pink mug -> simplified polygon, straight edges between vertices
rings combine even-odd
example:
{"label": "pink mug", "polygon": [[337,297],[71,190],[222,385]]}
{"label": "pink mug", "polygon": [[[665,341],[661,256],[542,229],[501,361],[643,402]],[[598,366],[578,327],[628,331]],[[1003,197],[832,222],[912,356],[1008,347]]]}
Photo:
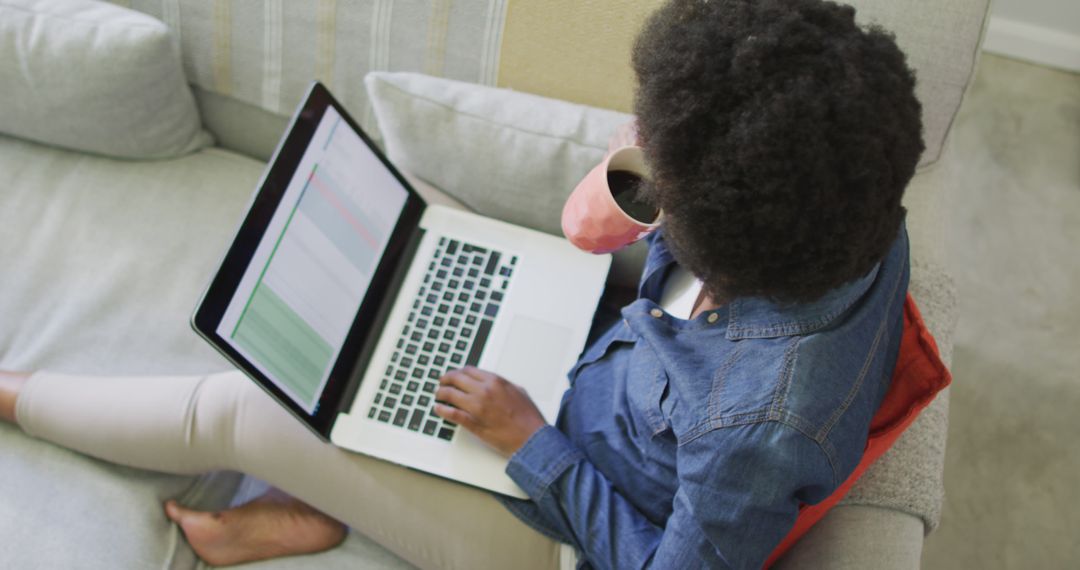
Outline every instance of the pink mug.
{"label": "pink mug", "polygon": [[[662,213],[645,207],[647,217],[652,217],[647,221],[639,220],[625,210],[617,203],[609,182],[611,172],[624,178],[626,172],[646,180],[649,176],[642,150],[636,146],[622,146],[612,151],[582,179],[566,201],[562,215],[562,229],[569,241],[578,248],[593,253],[608,253],[622,248],[642,238],[660,226]],[[616,192],[633,190],[615,188]]]}

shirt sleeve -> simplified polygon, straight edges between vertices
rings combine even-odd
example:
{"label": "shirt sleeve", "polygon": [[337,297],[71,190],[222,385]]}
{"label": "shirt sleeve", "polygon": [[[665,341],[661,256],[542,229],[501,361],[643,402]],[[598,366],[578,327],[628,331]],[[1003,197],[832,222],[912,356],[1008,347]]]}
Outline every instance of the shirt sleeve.
{"label": "shirt sleeve", "polygon": [[769,421],[714,429],[681,445],[677,457],[679,487],[673,502],[673,513],[662,526],[649,521],[561,432],[550,426],[541,429],[512,457],[506,472],[533,500],[545,517],[569,538],[594,568],[759,568],[794,524],[800,502],[815,503],[827,497],[836,486],[835,475],[828,458],[815,441],[785,424]]}

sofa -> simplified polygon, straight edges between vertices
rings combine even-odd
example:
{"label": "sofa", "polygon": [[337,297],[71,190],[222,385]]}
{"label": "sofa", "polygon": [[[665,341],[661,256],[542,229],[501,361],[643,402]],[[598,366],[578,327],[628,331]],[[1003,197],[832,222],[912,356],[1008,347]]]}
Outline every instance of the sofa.
{"label": "sofa", "polygon": [[[558,210],[576,181],[602,156],[610,130],[630,118],[633,88],[628,54],[634,33],[659,0],[399,0],[287,2],[164,0],[0,0],[0,265],[0,368],[110,374],[190,374],[225,370],[230,366],[188,329],[188,318],[234,231],[292,110],[314,78],[324,82],[429,198],[558,234]],[[28,437],[6,424],[0,427],[0,568],[194,568],[202,566],[160,507],[170,497],[197,508],[216,509],[251,498],[266,484],[233,472],[180,476],[114,466]],[[912,249],[912,291],[947,363],[950,357],[956,298],[944,258],[944,186],[934,170],[972,74],[986,19],[988,1],[858,0],[858,18],[893,31],[917,73],[927,149],[905,198]],[[890,451],[871,468],[844,500],[777,563],[782,568],[909,568],[919,566],[923,540],[939,521],[948,391],[940,395]],[[411,563],[354,531],[340,547],[317,555],[251,564],[253,568],[410,568]],[[610,280],[633,283],[640,268],[642,249],[634,246],[616,256]]]}

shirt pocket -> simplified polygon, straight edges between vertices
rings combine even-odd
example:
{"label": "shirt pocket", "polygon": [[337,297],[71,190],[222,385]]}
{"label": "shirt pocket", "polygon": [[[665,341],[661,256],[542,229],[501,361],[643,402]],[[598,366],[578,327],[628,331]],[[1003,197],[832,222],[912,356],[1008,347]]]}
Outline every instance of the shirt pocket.
{"label": "shirt pocket", "polygon": [[606,356],[613,348],[621,344],[636,342],[637,336],[629,327],[624,318],[615,324],[605,333],[586,349],[583,355],[571,369],[568,375],[572,385],[583,369]]}
{"label": "shirt pocket", "polygon": [[663,408],[669,392],[668,376],[661,363],[650,350],[639,347],[631,356],[628,364],[627,398],[636,415],[648,426],[648,436],[654,437],[670,429],[668,415]]}

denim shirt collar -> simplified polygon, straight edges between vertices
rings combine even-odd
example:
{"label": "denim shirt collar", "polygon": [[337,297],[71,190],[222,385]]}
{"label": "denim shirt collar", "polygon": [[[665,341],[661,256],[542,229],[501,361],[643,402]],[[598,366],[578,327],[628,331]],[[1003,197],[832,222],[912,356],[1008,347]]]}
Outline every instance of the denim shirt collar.
{"label": "denim shirt collar", "polygon": [[[873,283],[881,266],[879,262],[865,275],[831,290],[821,298],[808,303],[782,304],[758,297],[741,297],[730,302],[718,312],[727,318],[726,338],[730,340],[754,338],[772,338],[806,334],[826,328],[858,301]],[[659,303],[663,290],[664,277],[676,261],[663,240],[662,228],[647,237],[652,243],[638,291],[639,298],[653,301],[645,304],[651,307]]]}

